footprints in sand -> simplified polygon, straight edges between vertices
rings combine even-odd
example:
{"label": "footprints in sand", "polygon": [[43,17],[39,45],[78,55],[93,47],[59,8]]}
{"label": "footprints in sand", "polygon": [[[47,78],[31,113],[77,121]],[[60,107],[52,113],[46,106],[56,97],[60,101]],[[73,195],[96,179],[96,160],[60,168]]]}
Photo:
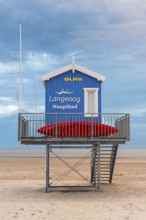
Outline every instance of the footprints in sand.
{"label": "footprints in sand", "polygon": [[23,208],[21,208],[17,211],[15,211],[15,213],[10,212],[9,210],[8,215],[9,217],[10,215],[10,219],[35,219],[35,217],[38,217],[42,219],[46,219],[46,214],[45,216],[41,216],[44,214],[42,210],[40,210],[36,211],[35,208],[32,208],[32,209],[28,211],[28,208],[27,211]]}
{"label": "footprints in sand", "polygon": [[18,214],[17,211],[13,217],[14,218],[18,218]]}
{"label": "footprints in sand", "polygon": [[[18,211],[14,213],[13,218],[15,218],[13,219],[18,218],[19,220],[20,214]],[[20,208],[20,211],[24,211],[24,208]],[[11,213],[10,211],[9,214]]]}

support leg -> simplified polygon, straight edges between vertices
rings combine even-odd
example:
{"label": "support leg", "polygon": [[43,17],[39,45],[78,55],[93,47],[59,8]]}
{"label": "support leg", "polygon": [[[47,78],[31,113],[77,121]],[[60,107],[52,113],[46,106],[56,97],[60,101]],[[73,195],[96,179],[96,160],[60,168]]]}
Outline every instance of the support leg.
{"label": "support leg", "polygon": [[95,190],[99,192],[100,190],[100,144],[98,144],[94,146],[94,180]]}
{"label": "support leg", "polygon": [[95,172],[94,174],[94,164],[95,160],[94,155],[94,147],[91,152],[91,163],[90,161],[91,165],[91,182],[90,180],[91,184],[93,184]]}
{"label": "support leg", "polygon": [[100,143],[98,146],[98,193],[100,190]]}
{"label": "support leg", "polygon": [[46,192],[50,192],[49,183],[49,147],[50,146],[46,145]]}
{"label": "support leg", "polygon": [[96,175],[96,146],[94,146],[93,149],[93,157],[94,155],[93,160],[93,169],[94,175],[93,173],[94,177],[94,185],[96,189],[97,180]]}

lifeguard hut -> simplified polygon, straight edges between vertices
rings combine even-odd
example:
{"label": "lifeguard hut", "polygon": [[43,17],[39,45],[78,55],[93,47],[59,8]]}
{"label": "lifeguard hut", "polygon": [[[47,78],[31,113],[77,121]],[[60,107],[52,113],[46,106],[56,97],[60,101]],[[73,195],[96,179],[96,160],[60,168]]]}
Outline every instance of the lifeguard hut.
{"label": "lifeguard hut", "polygon": [[[45,113],[19,113],[19,141],[23,144],[46,145],[46,191],[48,192],[54,189],[53,185],[50,181],[50,168],[49,164],[50,158],[50,153],[58,157],[63,163],[67,163],[52,151],[57,148],[65,149],[68,148],[82,148],[90,148],[91,168],[90,180],[89,186],[99,191],[101,183],[111,183],[114,169],[118,146],[120,144],[125,144],[125,142],[130,140],[130,115],[126,113],[102,113],[102,83],[106,80],[104,76],[80,66],[75,63],[73,58],[73,63],[55,71],[47,74],[42,77],[43,85],[45,89]],[[84,176],[75,169],[76,165],[72,168],[68,163],[68,165],[71,170],[77,172],[81,177]]]}

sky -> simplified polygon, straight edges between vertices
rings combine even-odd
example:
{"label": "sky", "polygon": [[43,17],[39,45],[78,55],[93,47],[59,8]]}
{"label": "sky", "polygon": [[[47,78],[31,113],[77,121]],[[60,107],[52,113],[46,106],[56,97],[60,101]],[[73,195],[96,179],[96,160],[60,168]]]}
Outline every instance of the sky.
{"label": "sky", "polygon": [[86,68],[92,70],[105,76],[107,80],[103,83],[102,102],[102,111],[112,113],[130,113],[131,121],[131,140],[123,147],[146,147],[146,48],[146,0],[140,0],[71,0],[73,1],[65,0],[60,1],[54,0],[12,0],[10,1],[0,0],[0,147],[22,147],[17,138],[18,127],[19,93],[20,82],[19,75],[19,25],[22,24],[22,72],[23,86],[22,90],[23,102],[22,106],[24,112],[32,111],[36,111],[35,107],[37,102],[37,111],[44,112],[44,88],[41,80],[41,76],[71,63],[73,54],[77,64]]}

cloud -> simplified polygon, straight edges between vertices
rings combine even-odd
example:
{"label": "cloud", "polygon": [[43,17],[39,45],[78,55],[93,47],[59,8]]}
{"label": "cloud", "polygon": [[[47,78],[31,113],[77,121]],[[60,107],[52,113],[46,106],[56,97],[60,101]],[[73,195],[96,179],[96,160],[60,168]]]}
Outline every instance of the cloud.
{"label": "cloud", "polygon": [[142,123],[144,124],[138,123],[132,123],[132,127],[134,131],[139,132],[137,131],[142,132],[143,129],[143,133],[146,129],[146,124]]}
{"label": "cloud", "polygon": [[0,101],[4,103],[5,102],[15,102],[14,99],[13,99],[10,97],[0,97]]}
{"label": "cloud", "polygon": [[0,117],[3,118],[1,117],[6,117],[17,113],[19,108],[18,109],[18,105],[17,105],[15,100],[13,98],[9,97],[0,97]]}
{"label": "cloud", "polygon": [[[19,24],[22,20],[23,49],[42,51],[46,51],[50,54],[59,55],[61,56],[72,51],[81,50],[86,51],[87,54],[92,53],[97,57],[101,56],[105,53],[104,59],[100,59],[99,63],[103,61],[107,62],[107,57],[109,53],[115,58],[117,54],[125,52],[126,48],[131,53],[133,46],[138,48],[139,44],[142,45],[145,41],[145,37],[146,3],[142,0],[123,0],[125,1],[107,0],[100,1],[98,0],[84,1],[78,0],[70,1],[64,0],[60,2],[51,0],[52,1],[40,0],[35,1],[33,0],[28,3],[20,4],[20,1],[14,0],[12,5],[4,2],[1,6],[0,12],[7,11],[9,15],[6,21],[10,20],[8,28],[3,28],[5,33],[3,37],[3,42],[7,42],[9,49],[13,46],[12,50],[17,50],[19,45]],[[11,40],[4,37],[9,36],[11,31]],[[116,63],[116,59],[114,59],[114,66]],[[1,16],[6,16],[3,12]],[[112,66],[111,58],[109,62]],[[42,66],[40,62],[38,68]],[[14,6],[18,4],[18,8]],[[13,45],[9,43],[13,41]],[[14,26],[10,23],[16,24]],[[126,60],[125,56],[124,60]],[[17,45],[16,41],[17,38]]]}
{"label": "cloud", "polygon": [[120,113],[124,112],[122,113],[130,113],[130,116],[133,117],[145,117],[146,113],[146,107],[144,104],[143,106],[131,104],[132,105],[124,105],[120,106],[116,105],[112,106],[107,106],[103,109],[106,110],[103,112],[109,112],[113,113],[112,112]]}
{"label": "cloud", "polygon": [[[34,53],[34,65],[35,71],[39,71],[38,72],[45,70],[54,68],[57,64],[58,66],[59,61],[59,57],[56,55],[49,53],[45,52],[41,51],[43,52],[38,52]],[[32,57],[29,55],[26,60],[26,65],[30,66],[31,64],[32,66]]]}
{"label": "cloud", "polygon": [[32,113],[44,113],[45,111],[45,106],[43,105],[38,105],[34,106],[36,105],[32,106],[32,104],[30,107],[30,103],[26,102],[28,103],[25,102],[23,106],[23,112]]}
{"label": "cloud", "polygon": [[0,74],[4,74],[8,73],[6,74],[11,73],[14,71],[17,71],[18,69],[18,63],[14,62],[13,64],[13,68],[12,70],[12,65],[11,67],[9,62],[0,62]]}
{"label": "cloud", "polygon": [[0,79],[0,86],[5,84],[8,83],[8,80],[2,79]]}
{"label": "cloud", "polygon": [[15,105],[8,105],[6,106],[0,105],[0,117],[4,117],[9,116],[13,114],[18,112],[18,107]]}

